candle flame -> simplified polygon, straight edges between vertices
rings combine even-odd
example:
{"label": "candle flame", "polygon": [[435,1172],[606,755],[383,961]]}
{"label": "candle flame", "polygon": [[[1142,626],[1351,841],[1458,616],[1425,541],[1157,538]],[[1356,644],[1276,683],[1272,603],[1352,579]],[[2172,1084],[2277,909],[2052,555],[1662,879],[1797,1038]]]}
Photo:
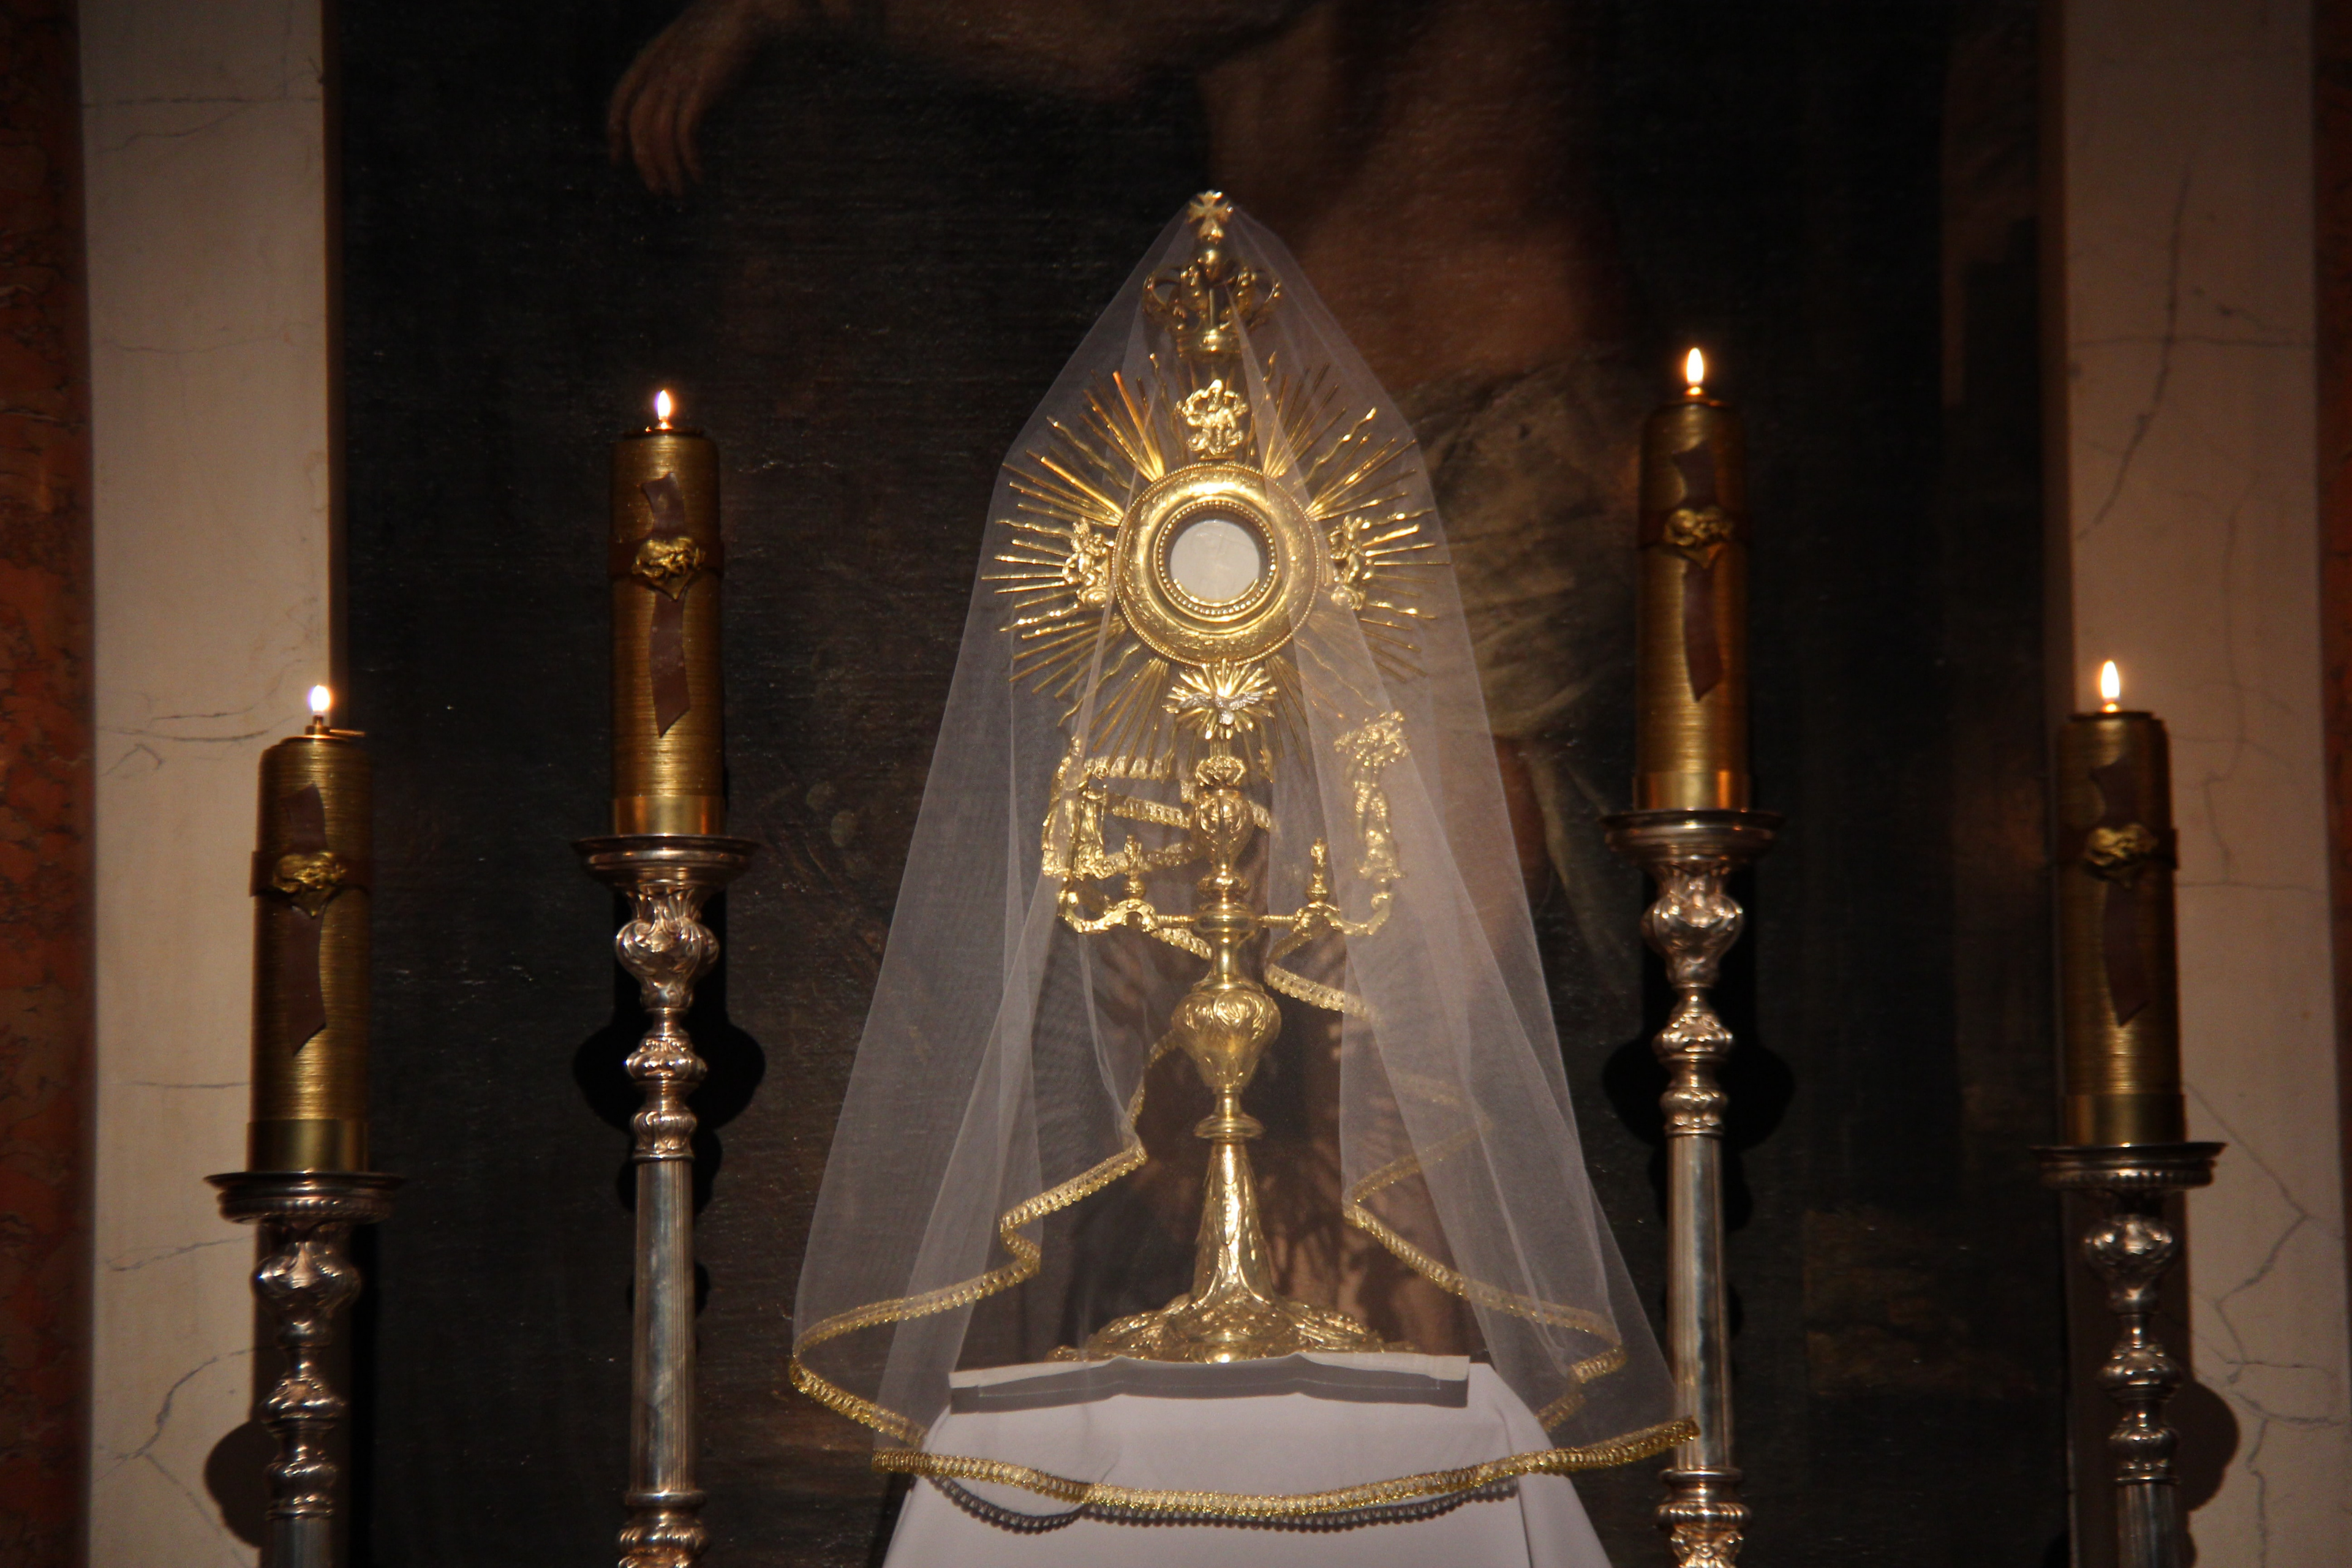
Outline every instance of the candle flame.
{"label": "candle flame", "polygon": [[313,685],[309,693],[309,705],[314,718],[323,720],[331,709],[332,698],[331,689],[327,685]]}
{"label": "candle flame", "polygon": [[2104,711],[2118,711],[2121,689],[2120,676],[2116,661],[2109,660],[2103,663],[2098,676],[2098,688]]}
{"label": "candle flame", "polygon": [[668,425],[675,405],[670,393],[666,388],[657,391],[654,403],[657,424],[665,428]]}
{"label": "candle flame", "polygon": [[1702,391],[1706,375],[1706,363],[1702,351],[1696,346],[1689,350],[1685,359],[1684,372],[1689,393],[1695,395]]}

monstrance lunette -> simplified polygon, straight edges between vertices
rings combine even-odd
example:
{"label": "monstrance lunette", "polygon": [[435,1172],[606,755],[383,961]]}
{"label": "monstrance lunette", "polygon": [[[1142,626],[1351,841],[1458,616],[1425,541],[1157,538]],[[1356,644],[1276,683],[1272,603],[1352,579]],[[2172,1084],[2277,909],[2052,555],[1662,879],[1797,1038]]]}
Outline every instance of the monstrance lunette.
{"label": "monstrance lunette", "polygon": [[[1364,1007],[1361,1000],[1285,967],[1284,959],[1319,939],[1372,938],[1388,920],[1400,866],[1381,774],[1407,753],[1402,714],[1359,719],[1329,741],[1349,786],[1357,880],[1370,890],[1358,917],[1334,897],[1328,836],[1312,839],[1299,907],[1274,913],[1242,868],[1258,834],[1276,826],[1264,796],[1310,735],[1293,636],[1317,612],[1352,615],[1375,665],[1387,674],[1411,670],[1421,607],[1413,574],[1443,564],[1427,509],[1412,504],[1418,455],[1409,439],[1374,434],[1375,411],[1343,403],[1330,366],[1297,371],[1253,353],[1248,331],[1280,306],[1280,283],[1235,259],[1223,246],[1229,206],[1212,193],[1192,204],[1193,255],[1145,286],[1145,310],[1175,348],[1135,378],[1116,372],[1089,389],[1077,426],[1053,421],[1045,441],[1009,465],[1015,510],[990,574],[1013,604],[1013,677],[1064,704],[1068,749],[1057,768],[1041,847],[1044,875],[1059,879],[1058,916],[1081,934],[1139,933],[1206,960],[1207,970],[1178,1003],[1154,1055],[1183,1049],[1216,1100],[1194,1131],[1212,1144],[1192,1289],[1160,1310],[1116,1320],[1071,1354],[1202,1362],[1386,1347],[1376,1331],[1345,1313],[1280,1296],[1273,1284],[1246,1144],[1265,1130],[1240,1101],[1283,1020],[1268,987],[1337,1014]],[[1147,876],[1202,864],[1190,910],[1161,909],[1148,896]],[[1112,819],[1173,831],[1164,844],[1111,836]]]}

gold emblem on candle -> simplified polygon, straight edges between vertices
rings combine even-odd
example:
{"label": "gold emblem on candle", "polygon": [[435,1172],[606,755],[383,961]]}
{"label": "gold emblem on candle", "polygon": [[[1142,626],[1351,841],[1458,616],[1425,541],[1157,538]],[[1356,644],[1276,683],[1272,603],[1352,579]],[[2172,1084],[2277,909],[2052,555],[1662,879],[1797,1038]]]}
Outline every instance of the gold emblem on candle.
{"label": "gold emblem on candle", "polygon": [[1667,517],[1664,528],[1664,540],[1671,547],[1705,566],[1713,549],[1732,538],[1735,526],[1730,517],[1719,507],[1711,505],[1702,509],[1678,508]]}
{"label": "gold emblem on candle", "polygon": [[631,564],[631,576],[649,587],[677,600],[701,573],[708,558],[698,542],[685,535],[650,536],[640,542]]}
{"label": "gold emblem on candle", "polygon": [[278,858],[269,885],[309,915],[316,918],[327,904],[350,880],[350,868],[330,850],[311,852],[290,852]]}
{"label": "gold emblem on candle", "polygon": [[2143,824],[2133,822],[2119,827],[2095,826],[2085,837],[2084,858],[2093,874],[2112,881],[2129,883],[2156,856],[2160,844],[2156,835]]}

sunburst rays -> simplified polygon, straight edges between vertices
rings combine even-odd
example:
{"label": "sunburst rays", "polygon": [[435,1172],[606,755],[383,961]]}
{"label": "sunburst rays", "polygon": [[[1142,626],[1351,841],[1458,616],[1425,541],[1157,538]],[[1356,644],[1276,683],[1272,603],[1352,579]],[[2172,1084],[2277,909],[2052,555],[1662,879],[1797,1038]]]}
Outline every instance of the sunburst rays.
{"label": "sunburst rays", "polygon": [[[1114,601],[1113,542],[1129,501],[1184,460],[1184,434],[1175,413],[1179,395],[1155,357],[1140,386],[1118,372],[1088,387],[1073,418],[1049,420],[1040,441],[1007,464],[1012,509],[985,576],[1010,603],[1013,679],[1062,705],[1064,721],[1115,776],[1167,777],[1183,729],[1167,700],[1176,671],[1126,626]],[[1409,437],[1378,430],[1377,410],[1343,401],[1329,366],[1297,377],[1268,359],[1265,382],[1275,416],[1261,451],[1268,474],[1291,492],[1315,525],[1328,557],[1331,603],[1353,612],[1380,672],[1390,680],[1417,674],[1419,624],[1428,618],[1426,575],[1444,562],[1427,505],[1415,505],[1421,461]],[[1263,662],[1270,697],[1254,735],[1268,765],[1297,742],[1302,716],[1297,640]]]}
{"label": "sunburst rays", "polygon": [[1341,404],[1335,378],[1328,364],[1299,376],[1271,364],[1269,387],[1283,437],[1276,477],[1292,479],[1305,496],[1305,510],[1319,525],[1329,557],[1334,603],[1355,612],[1375,661],[1389,679],[1418,675],[1418,622],[1427,619],[1427,574],[1445,563],[1432,521],[1433,508],[1412,505],[1421,468],[1418,450],[1408,435],[1383,435],[1374,428],[1378,409]]}

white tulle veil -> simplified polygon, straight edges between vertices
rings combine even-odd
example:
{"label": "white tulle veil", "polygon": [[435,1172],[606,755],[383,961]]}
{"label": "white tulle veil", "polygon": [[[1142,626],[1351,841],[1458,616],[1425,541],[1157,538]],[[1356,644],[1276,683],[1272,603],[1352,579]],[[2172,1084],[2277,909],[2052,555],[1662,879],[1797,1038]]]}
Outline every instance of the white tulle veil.
{"label": "white tulle veil", "polygon": [[[1088,335],[1005,459],[987,523],[989,539],[874,1001],[824,1175],[798,1295],[793,1382],[877,1434],[887,1468],[916,1470],[955,1369],[1046,1360],[1124,1315],[1161,1306],[1191,1279],[1205,1147],[1191,1130],[1211,1098],[1171,1038],[1170,1013],[1204,972],[1200,939],[1132,913],[1191,910],[1202,863],[1181,848],[1207,754],[1231,752],[1256,828],[1240,868],[1261,911],[1328,910],[1255,941],[1249,966],[1278,999],[1282,1027],[1247,1091],[1269,1258],[1283,1289],[1428,1352],[1485,1353],[1558,1445],[1519,1468],[1569,1469],[1654,1454],[1683,1436],[1670,1381],[1588,1180],[1444,537],[1412,433],[1270,233],[1208,195],[1172,223]],[[1146,578],[1171,594],[1167,520],[1184,475],[1212,468],[1284,522],[1192,568],[1231,576],[1209,605],[1285,638],[1270,651],[1157,624]]]}

